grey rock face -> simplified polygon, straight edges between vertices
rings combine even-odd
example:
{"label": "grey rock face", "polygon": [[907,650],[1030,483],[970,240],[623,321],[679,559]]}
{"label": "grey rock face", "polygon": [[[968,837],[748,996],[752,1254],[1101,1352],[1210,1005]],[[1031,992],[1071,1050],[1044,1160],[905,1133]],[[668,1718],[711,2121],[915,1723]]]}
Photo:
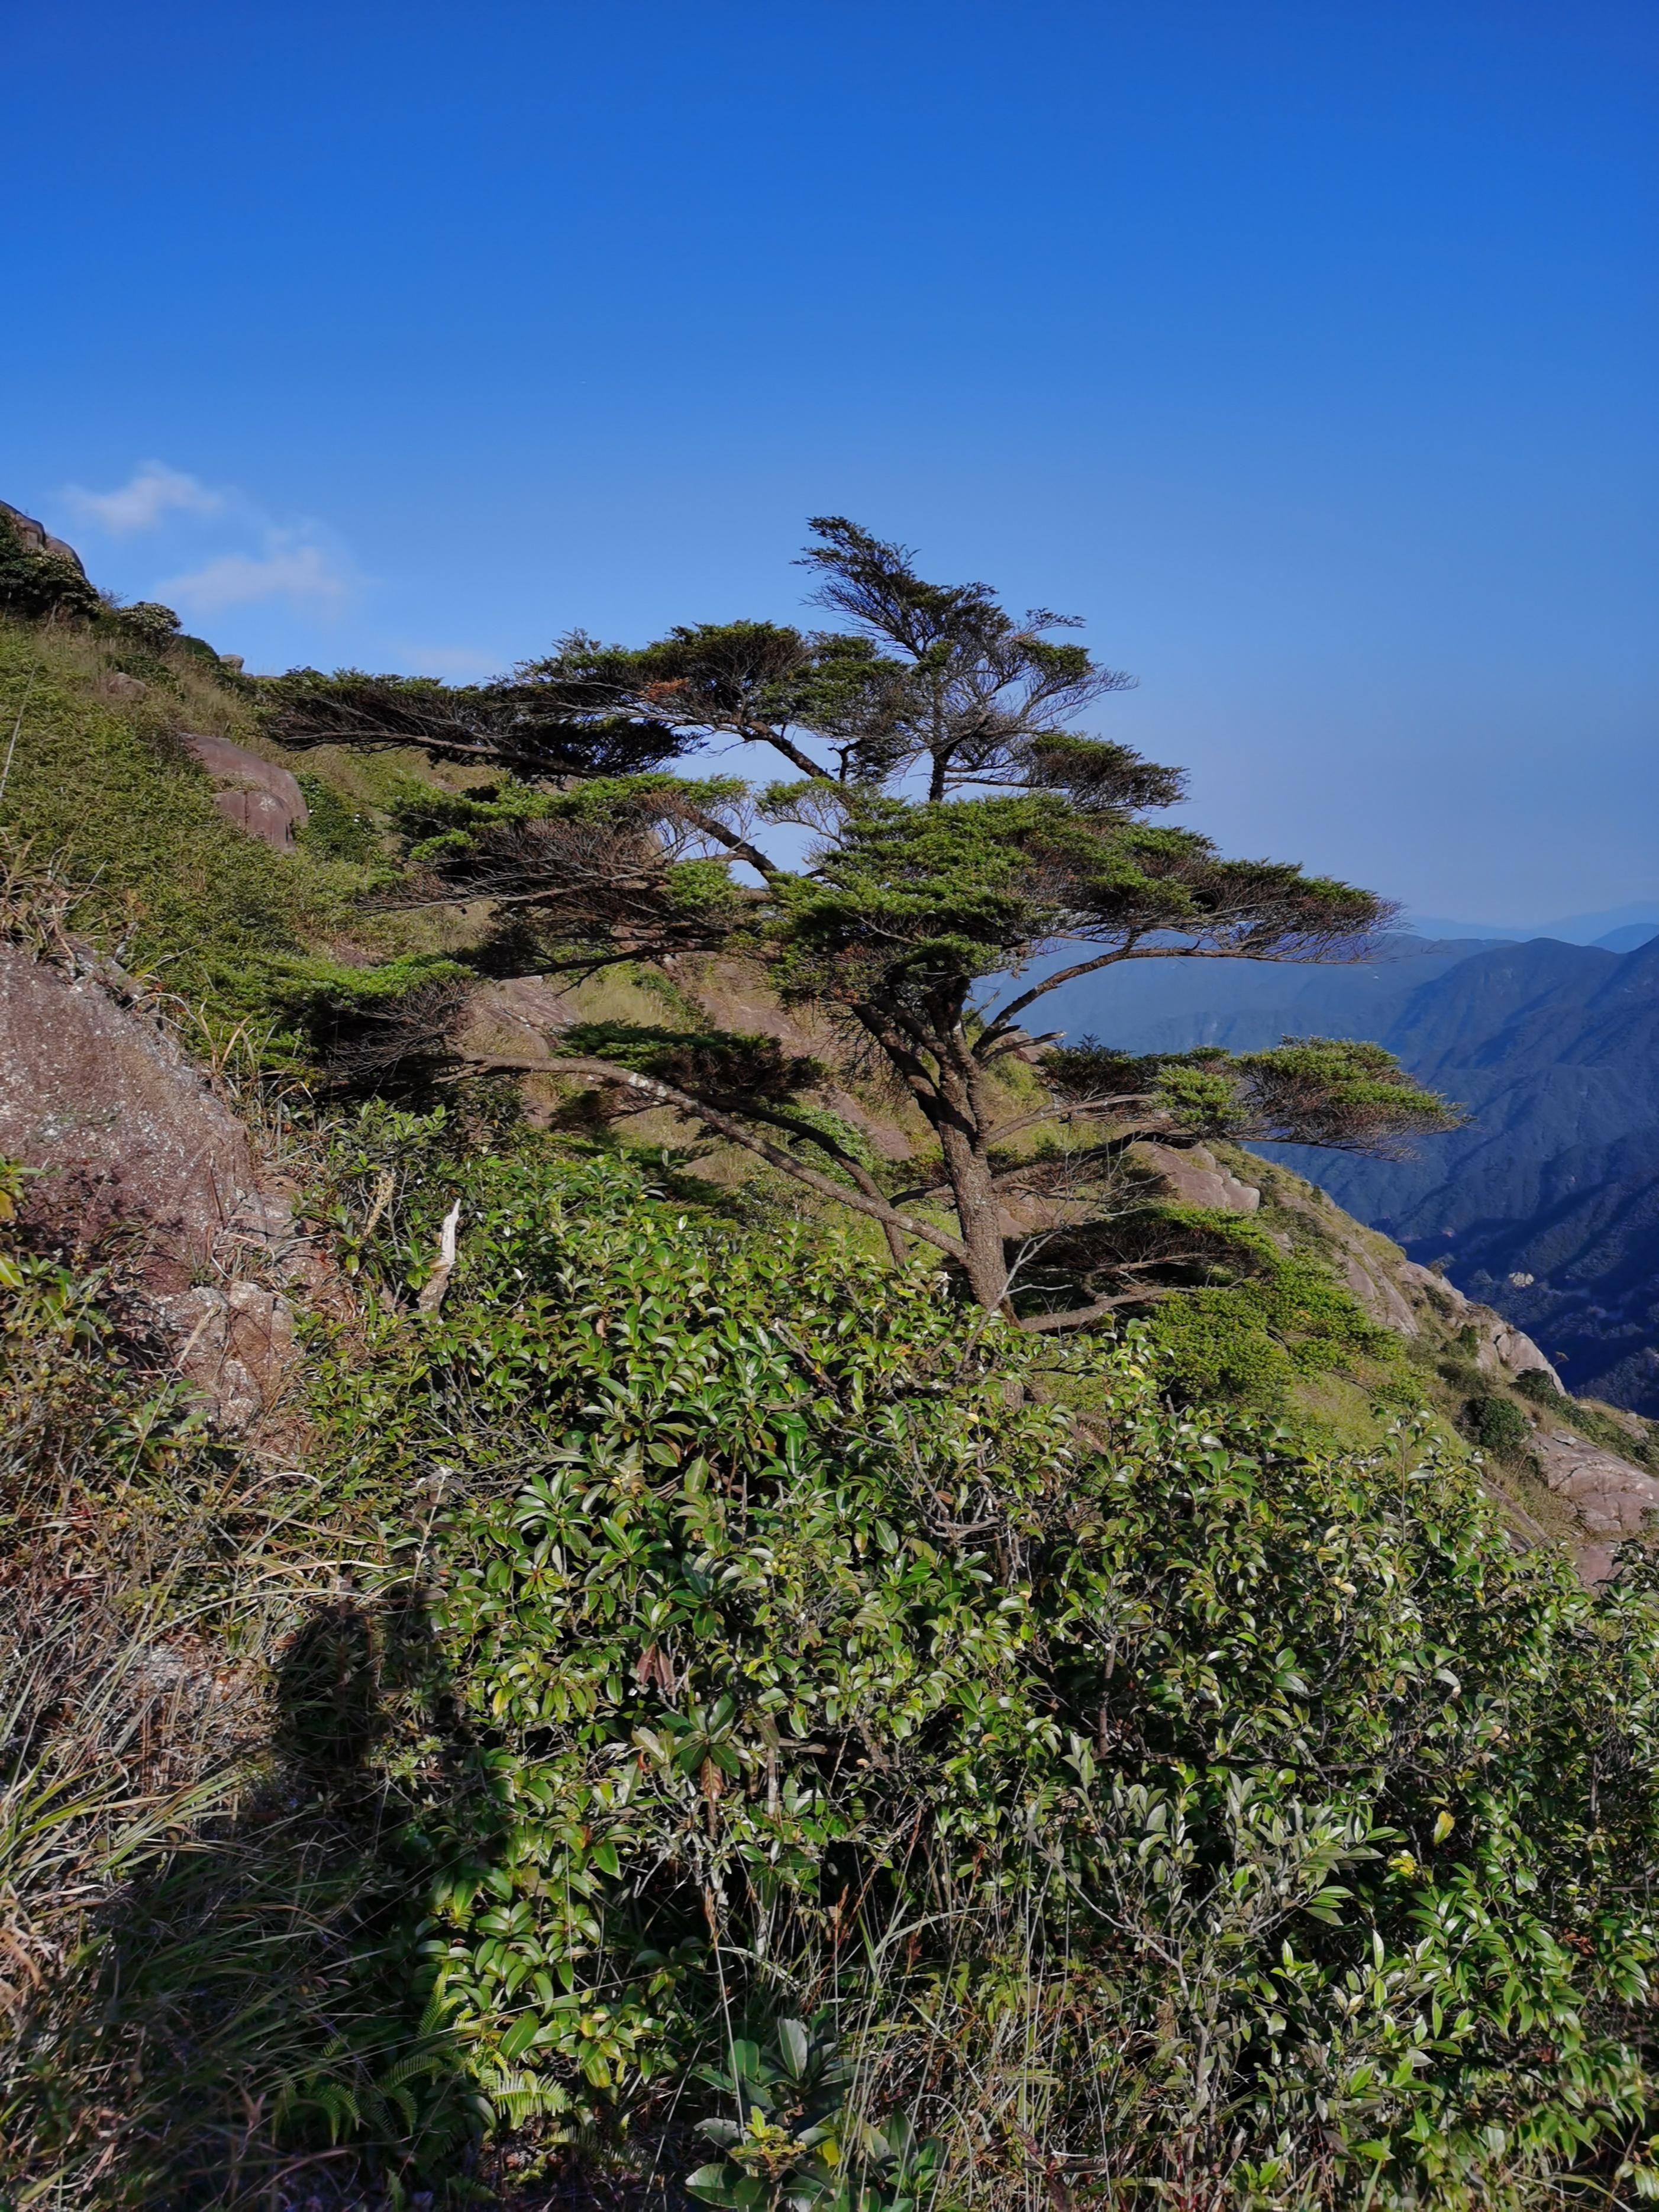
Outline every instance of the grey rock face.
{"label": "grey rock face", "polygon": [[1131,1158],[1158,1174],[1180,1203],[1246,1215],[1260,1209],[1262,1193],[1226,1168],[1203,1146],[1182,1150],[1148,1141],[1131,1147]]}
{"label": "grey rock face", "polygon": [[1612,1571],[1614,1548],[1620,1542],[1642,1533],[1652,1515],[1659,1515],[1659,1479],[1567,1431],[1544,1426],[1538,1431],[1532,1445],[1533,1457],[1548,1486],[1570,1503],[1589,1540],[1576,1551],[1579,1571],[1590,1583],[1603,1579]]}

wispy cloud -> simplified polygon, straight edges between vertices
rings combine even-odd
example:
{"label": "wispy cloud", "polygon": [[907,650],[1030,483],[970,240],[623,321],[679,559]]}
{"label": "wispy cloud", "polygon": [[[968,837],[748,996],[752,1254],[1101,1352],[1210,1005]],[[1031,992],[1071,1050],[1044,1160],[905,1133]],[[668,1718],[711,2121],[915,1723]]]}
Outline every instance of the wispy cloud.
{"label": "wispy cloud", "polygon": [[67,487],[63,496],[79,519],[94,523],[116,536],[156,528],[168,514],[176,513],[206,518],[222,514],[227,505],[226,495],[204,485],[198,478],[157,460],[141,463],[125,485],[103,494],[73,485]]}
{"label": "wispy cloud", "polygon": [[301,617],[328,617],[338,615],[355,595],[362,580],[326,528],[304,517],[280,518],[233,485],[215,486],[161,459],[139,462],[127,483],[106,492],[72,485],[63,493],[65,506],[79,519],[115,536],[166,531],[177,560],[176,525],[180,521],[202,540],[193,565],[144,588],[146,593],[206,618],[232,609],[279,603]]}
{"label": "wispy cloud", "polygon": [[204,616],[230,608],[280,600],[299,613],[338,612],[351,592],[351,580],[321,546],[298,541],[295,533],[267,530],[265,551],[258,556],[237,552],[216,558],[198,569],[166,580],[156,587],[158,595]]}

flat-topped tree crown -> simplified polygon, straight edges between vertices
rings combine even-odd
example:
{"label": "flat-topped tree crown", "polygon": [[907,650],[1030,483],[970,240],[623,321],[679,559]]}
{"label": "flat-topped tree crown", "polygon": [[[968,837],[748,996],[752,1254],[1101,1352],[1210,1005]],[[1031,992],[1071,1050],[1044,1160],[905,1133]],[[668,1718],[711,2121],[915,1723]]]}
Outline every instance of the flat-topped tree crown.
{"label": "flat-topped tree crown", "polygon": [[1054,641],[1047,632],[1079,629],[1079,620],[1037,608],[1018,619],[1000,606],[987,584],[938,586],[918,577],[911,549],[878,539],[842,517],[815,517],[810,526],[818,541],[800,557],[817,580],[815,603],[849,618],[901,670],[904,697],[902,768],[925,768],[928,799],[937,801],[963,788],[1024,784],[1031,781],[1042,748],[1070,735],[1070,724],[1101,696],[1133,686],[1133,678],[1096,664],[1081,643]]}
{"label": "flat-topped tree crown", "polygon": [[[1038,1327],[1077,1323],[1158,1292],[1154,1260],[1090,1261],[1070,1309],[1023,1311],[1007,1207],[1054,1199],[1063,1184],[1066,1230],[1111,1188],[1127,1146],[1149,1133],[1176,1145],[1223,1133],[1385,1148],[1455,1119],[1376,1049],[1313,1040],[1270,1054],[1156,1065],[1113,1060],[1103,1089],[1077,1079],[1090,1054],[1042,1054],[1022,1018],[1061,983],[1129,958],[1352,958],[1391,910],[1370,893],[1281,862],[1227,860],[1201,832],[1152,818],[1183,797],[1181,773],[1073,726],[1085,708],[1128,683],[1062,632],[1076,626],[1041,609],[1017,620],[983,583],[942,587],[919,577],[911,554],[838,518],[820,518],[805,555],[819,605],[857,627],[828,633],[757,621],[681,625],[645,647],[605,646],[578,632],[501,684],[464,689],[303,672],[276,687],[277,731],[291,742],[422,744],[433,757],[507,770],[503,784],[405,806],[406,866],[398,898],[493,908],[496,926],[476,957],[489,971],[588,975],[609,965],[726,954],[757,967],[782,1000],[812,1006],[902,1086],[933,1135],[930,1157],[884,1166],[828,1108],[821,1066],[760,1058],[653,1030],[625,1051],[608,1032],[528,1065],[598,1084],[629,1110],[666,1103],[883,1227],[896,1259],[916,1240],[949,1255],[976,1299]],[[761,745],[796,773],[758,790],[739,779],[663,772],[675,755]],[[461,1000],[453,990],[411,1008],[407,1050],[473,1066],[453,1040]],[[806,830],[807,855],[786,861],[766,842],[772,825]],[[1016,1088],[999,1064],[1018,1051],[1031,1070]]]}

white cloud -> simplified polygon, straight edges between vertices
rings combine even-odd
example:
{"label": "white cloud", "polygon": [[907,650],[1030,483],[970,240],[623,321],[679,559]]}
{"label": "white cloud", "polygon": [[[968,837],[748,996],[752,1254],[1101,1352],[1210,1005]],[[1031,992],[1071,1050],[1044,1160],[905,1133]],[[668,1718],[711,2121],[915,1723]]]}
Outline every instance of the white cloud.
{"label": "white cloud", "polygon": [[330,613],[339,611],[350,592],[350,580],[316,544],[293,542],[286,533],[270,532],[264,555],[230,554],[209,562],[199,569],[164,580],[156,587],[157,596],[204,615],[238,606],[282,599],[296,611]]}
{"label": "white cloud", "polygon": [[204,517],[217,515],[226,507],[225,495],[207,487],[196,477],[157,460],[140,464],[127,484],[107,493],[95,493],[76,485],[66,488],[64,496],[76,515],[118,536],[155,528],[168,513],[175,512]]}

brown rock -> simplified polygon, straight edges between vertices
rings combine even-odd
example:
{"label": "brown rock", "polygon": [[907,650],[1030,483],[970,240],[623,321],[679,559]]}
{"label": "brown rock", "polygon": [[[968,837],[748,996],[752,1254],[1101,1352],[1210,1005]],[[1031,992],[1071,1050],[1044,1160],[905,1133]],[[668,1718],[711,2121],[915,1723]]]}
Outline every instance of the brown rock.
{"label": "brown rock", "polygon": [[220,812],[238,827],[279,849],[292,849],[295,833],[308,819],[308,810],[295,777],[288,770],[220,736],[180,732],[180,741],[198,759],[218,787],[215,803]]}
{"label": "brown rock", "polygon": [[149,687],[140,679],[118,670],[108,670],[98,680],[94,689],[99,696],[119,701],[135,701],[147,696]]}
{"label": "brown rock", "polygon": [[1551,1489],[1569,1501],[1590,1541],[1577,1550],[1577,1564],[1587,1582],[1603,1580],[1612,1569],[1613,1547],[1623,1540],[1642,1534],[1651,1515],[1659,1514],[1659,1479],[1566,1430],[1544,1428],[1534,1437],[1532,1449],[1539,1470]]}
{"label": "brown rock", "polygon": [[139,1231],[136,1258],[158,1322],[177,1344],[179,1367],[203,1387],[223,1425],[242,1429],[280,1396],[291,1357],[293,1318],[281,1294],[237,1277],[254,1267],[292,1275],[304,1255],[284,1198],[262,1184],[245,1130],[156,1024],[111,987],[118,978],[65,973],[15,946],[0,946],[0,1154],[43,1170],[31,1186],[28,1212],[68,1245],[93,1245],[115,1227]]}
{"label": "brown rock", "polygon": [[68,562],[84,576],[85,571],[77,554],[68,544],[49,533],[40,523],[0,500],[0,516],[9,522],[27,551],[37,554],[52,554]]}
{"label": "brown rock", "polygon": [[1261,1203],[1261,1191],[1219,1164],[1205,1146],[1178,1149],[1145,1140],[1130,1147],[1130,1156],[1134,1164],[1158,1174],[1179,1202],[1213,1210],[1244,1214],[1257,1212]]}
{"label": "brown rock", "polygon": [[240,1279],[224,1287],[201,1285],[156,1302],[155,1310],[170,1338],[180,1346],[174,1358],[177,1370],[202,1390],[215,1409],[216,1425],[228,1433],[241,1433],[274,1409],[294,1362],[295,1317],[287,1299],[251,1280]]}
{"label": "brown rock", "polygon": [[142,1221],[153,1234],[153,1279],[161,1290],[181,1289],[258,1195],[246,1133],[160,1030],[89,975],[72,978],[16,947],[0,947],[0,1152],[45,1170],[36,1191],[56,1220],[79,1242],[91,1241],[115,1221]]}

